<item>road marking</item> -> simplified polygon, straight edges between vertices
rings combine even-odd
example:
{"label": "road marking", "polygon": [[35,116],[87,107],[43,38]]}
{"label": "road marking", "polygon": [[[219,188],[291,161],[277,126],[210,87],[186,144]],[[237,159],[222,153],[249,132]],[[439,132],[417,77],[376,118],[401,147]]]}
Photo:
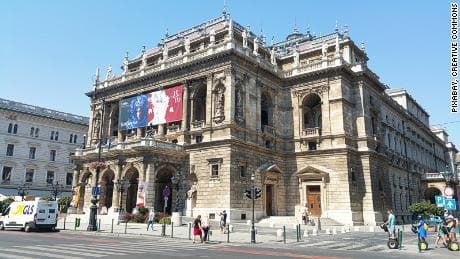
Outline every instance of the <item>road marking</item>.
{"label": "road marking", "polygon": [[[98,253],[103,253],[116,255],[125,252],[129,251],[132,249],[116,246],[118,247],[114,247],[102,245],[93,245],[79,244],[75,244],[70,246],[72,247],[68,248],[70,249],[74,248],[86,250],[92,250],[100,252]],[[140,251],[131,251],[131,253],[143,253]]]}
{"label": "road marking", "polygon": [[320,246],[328,244],[334,244],[338,243],[338,241],[332,240],[333,241],[329,240],[325,240],[327,241],[322,241],[314,243],[309,243],[301,246],[307,247]]}
{"label": "road marking", "polygon": [[36,259],[32,257],[28,257],[21,255],[6,254],[2,249],[2,252],[0,256],[0,258],[13,259]]}
{"label": "road marking", "polygon": [[378,245],[376,246],[372,246],[368,248],[362,249],[360,250],[363,251],[373,251],[385,249],[386,245]]}
{"label": "road marking", "polygon": [[12,252],[22,254],[31,254],[37,256],[43,256],[51,258],[73,259],[78,259],[82,257],[74,257],[62,255],[48,253],[44,253],[35,251],[31,251],[22,249],[4,248],[3,247],[2,251]]}
{"label": "road marking", "polygon": [[312,256],[294,253],[288,252],[265,251],[261,250],[251,249],[242,249],[226,247],[222,247],[220,248],[214,249],[215,251],[224,252],[239,253],[244,254],[261,255],[265,255],[282,257],[296,258],[315,259],[335,259],[338,257],[328,256]]}
{"label": "road marking", "polygon": [[[33,248],[35,249],[47,251],[54,251],[60,253],[65,253],[76,254],[85,256],[96,257],[103,257],[109,255],[127,255],[125,254],[109,252],[101,252],[96,250],[73,248],[74,247],[58,246],[48,246],[42,245],[40,246],[34,246]],[[58,249],[54,247],[59,247],[59,249]],[[88,253],[83,253],[86,252]]]}

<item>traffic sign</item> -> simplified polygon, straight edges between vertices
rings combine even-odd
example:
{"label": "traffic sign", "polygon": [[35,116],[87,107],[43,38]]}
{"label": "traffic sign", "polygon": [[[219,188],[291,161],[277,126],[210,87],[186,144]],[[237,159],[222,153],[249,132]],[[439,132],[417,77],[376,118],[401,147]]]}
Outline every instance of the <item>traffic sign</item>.
{"label": "traffic sign", "polygon": [[435,196],[436,206],[439,207],[444,207],[444,197],[442,196]]}
{"label": "traffic sign", "polygon": [[100,195],[100,192],[101,188],[99,187],[93,187],[92,190],[92,195],[95,196]]}
{"label": "traffic sign", "polygon": [[445,209],[450,210],[456,210],[456,200],[454,199],[445,199]]}
{"label": "traffic sign", "polygon": [[454,192],[453,188],[449,187],[445,187],[444,192],[444,196],[448,198],[452,198],[453,194],[454,196]]}

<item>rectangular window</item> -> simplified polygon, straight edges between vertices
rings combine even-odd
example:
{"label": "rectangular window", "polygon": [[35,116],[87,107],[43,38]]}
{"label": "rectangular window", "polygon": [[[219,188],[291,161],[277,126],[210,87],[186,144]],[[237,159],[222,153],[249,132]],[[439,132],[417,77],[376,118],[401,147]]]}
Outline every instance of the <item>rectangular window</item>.
{"label": "rectangular window", "polygon": [[67,173],[66,176],[66,185],[72,185],[73,179],[73,173]]}
{"label": "rectangular window", "polygon": [[71,164],[75,163],[74,162],[72,158],[73,155],[75,155],[74,151],[73,153],[72,151],[69,155],[69,163]]}
{"label": "rectangular window", "polygon": [[54,180],[54,171],[47,171],[46,182],[48,184],[53,184]]}
{"label": "rectangular window", "polygon": [[246,177],[246,166],[242,165],[239,166],[240,177]]}
{"label": "rectangular window", "polygon": [[12,168],[13,167],[4,166],[2,172],[2,182],[7,183],[9,183],[11,178]]}
{"label": "rectangular window", "polygon": [[50,161],[55,161],[56,157],[56,150],[50,150]]}
{"label": "rectangular window", "polygon": [[33,181],[34,173],[34,169],[26,169],[25,182],[28,183],[32,183]]}
{"label": "rectangular window", "polygon": [[36,147],[30,147],[29,152],[29,159],[35,159],[36,153]]}
{"label": "rectangular window", "polygon": [[53,140],[54,138],[54,131],[51,131],[50,140]]}
{"label": "rectangular window", "polygon": [[7,147],[6,156],[13,156],[14,152],[14,145],[12,144],[8,144]]}
{"label": "rectangular window", "polygon": [[219,175],[219,165],[217,164],[213,164],[211,167],[211,177],[218,177]]}

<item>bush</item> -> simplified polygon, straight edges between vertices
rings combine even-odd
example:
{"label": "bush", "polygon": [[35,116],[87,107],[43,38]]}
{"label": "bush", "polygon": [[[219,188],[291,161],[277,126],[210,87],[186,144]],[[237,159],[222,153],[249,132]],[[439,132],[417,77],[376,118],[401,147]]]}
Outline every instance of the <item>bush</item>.
{"label": "bush", "polygon": [[67,197],[63,197],[58,200],[59,211],[62,213],[66,213],[68,208],[70,205],[72,198],[69,196],[65,196]]}
{"label": "bush", "polygon": [[167,225],[171,224],[171,217],[164,217],[159,220],[159,224],[167,224]]}
{"label": "bush", "polygon": [[13,198],[8,198],[2,201],[0,201],[0,213],[3,213],[14,200]]}
{"label": "bush", "polygon": [[423,217],[427,217],[431,215],[442,216],[443,214],[443,209],[441,208],[437,208],[435,204],[432,204],[428,202],[424,201],[425,202],[415,203],[409,206],[409,211],[413,214],[418,215],[422,215]]}

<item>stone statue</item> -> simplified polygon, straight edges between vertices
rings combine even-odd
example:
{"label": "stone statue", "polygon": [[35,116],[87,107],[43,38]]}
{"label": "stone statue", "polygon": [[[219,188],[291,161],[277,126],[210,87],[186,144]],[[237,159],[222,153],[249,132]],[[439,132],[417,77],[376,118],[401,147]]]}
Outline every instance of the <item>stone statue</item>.
{"label": "stone statue", "polygon": [[242,91],[238,86],[235,91],[235,117],[237,121],[242,121],[243,119],[243,100]]}
{"label": "stone statue", "polygon": [[259,41],[258,37],[255,37],[254,41],[253,44],[254,42],[254,47],[253,54],[257,56],[258,54]]}
{"label": "stone statue", "polygon": [[294,65],[295,67],[299,66],[299,54],[297,46],[294,48]]}
{"label": "stone statue", "polygon": [[247,40],[247,34],[248,34],[246,30],[243,30],[242,34],[243,42],[243,48],[247,48],[248,45]]}
{"label": "stone statue", "polygon": [[189,53],[190,51],[190,40],[189,38],[185,38],[185,39],[184,43],[185,53]]}
{"label": "stone statue", "polygon": [[123,75],[127,74],[128,70],[128,61],[129,63],[128,59],[128,56],[125,56],[125,58],[123,62]]}
{"label": "stone statue", "polygon": [[217,87],[216,98],[216,103],[215,116],[218,117],[224,116],[224,98],[225,98],[224,94],[225,88],[224,86],[219,84]]}
{"label": "stone statue", "polygon": [[322,56],[323,58],[327,58],[327,46],[326,42],[323,42],[322,47]]}
{"label": "stone statue", "polygon": [[272,65],[276,65],[276,62],[275,49],[273,46],[270,52],[270,56],[271,62]]}
{"label": "stone statue", "polygon": [[113,78],[112,70],[112,66],[110,64],[107,70],[106,77],[105,75],[105,80],[108,80]]}

